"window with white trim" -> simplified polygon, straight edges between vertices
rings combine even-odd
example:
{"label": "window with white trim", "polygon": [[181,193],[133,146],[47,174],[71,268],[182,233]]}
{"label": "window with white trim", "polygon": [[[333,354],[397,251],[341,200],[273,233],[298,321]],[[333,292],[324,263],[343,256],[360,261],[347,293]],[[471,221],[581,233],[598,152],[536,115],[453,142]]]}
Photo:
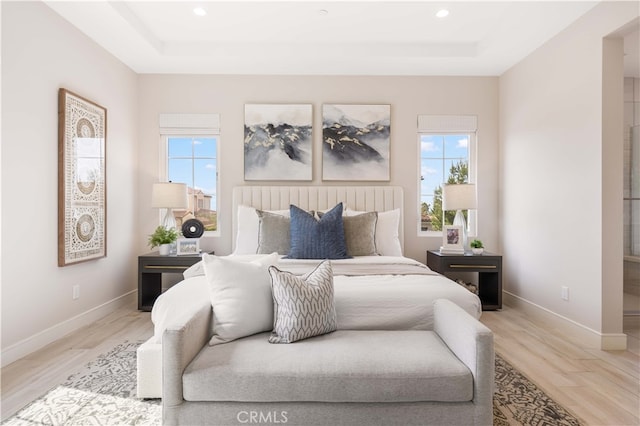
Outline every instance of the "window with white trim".
{"label": "window with white trim", "polygon": [[219,234],[218,205],[219,169],[218,150],[220,142],[219,133],[219,118],[217,114],[161,114],[160,121],[163,149],[165,156],[161,159],[160,172],[160,180],[186,184],[188,193],[188,207],[184,209],[174,209],[174,215],[179,226],[186,219],[194,217],[202,222],[205,228],[205,232],[211,235]]}
{"label": "window with white trim", "polygon": [[[418,234],[427,236],[432,235],[440,235],[443,224],[452,224],[455,211],[442,211],[442,186],[446,183],[475,183],[475,160],[476,116],[418,116],[419,179],[418,184],[419,191],[418,202]],[[476,217],[475,211],[462,211],[465,216],[470,235],[474,234]]]}

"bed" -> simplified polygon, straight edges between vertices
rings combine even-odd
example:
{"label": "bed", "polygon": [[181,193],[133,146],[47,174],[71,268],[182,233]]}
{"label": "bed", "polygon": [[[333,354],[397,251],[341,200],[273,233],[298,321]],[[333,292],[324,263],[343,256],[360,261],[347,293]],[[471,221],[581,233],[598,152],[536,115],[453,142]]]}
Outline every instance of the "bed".
{"label": "bed", "polygon": [[[400,187],[277,186],[271,187],[242,186],[233,190],[233,230],[234,234],[233,253],[225,258],[240,262],[256,262],[271,256],[271,261],[280,270],[302,275],[314,270],[323,259],[291,258],[284,253],[272,254],[272,247],[289,242],[289,256],[296,251],[295,242],[300,235],[281,236],[292,221],[290,204],[313,216],[332,215],[339,204],[346,241],[359,240],[347,245],[349,249],[346,258],[332,259],[333,281],[338,330],[433,330],[433,302],[437,299],[449,299],[477,319],[481,314],[481,303],[477,296],[445,277],[432,271],[420,262],[402,256],[403,240],[403,225],[402,221],[403,193]],[[160,398],[162,389],[161,376],[162,334],[167,324],[187,311],[191,312],[211,305],[210,287],[202,265],[198,263],[184,272],[185,279],[168,290],[157,299],[152,311],[154,335],[138,349],[138,396],[142,398]],[[215,309],[211,325],[212,334],[215,326]],[[375,216],[375,220],[364,219],[366,214]]]}

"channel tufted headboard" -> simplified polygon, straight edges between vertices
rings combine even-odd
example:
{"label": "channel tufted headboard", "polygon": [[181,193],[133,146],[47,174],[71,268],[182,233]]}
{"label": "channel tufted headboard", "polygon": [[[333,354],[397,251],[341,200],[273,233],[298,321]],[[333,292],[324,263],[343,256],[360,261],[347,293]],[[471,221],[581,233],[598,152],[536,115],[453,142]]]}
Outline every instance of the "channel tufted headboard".
{"label": "channel tufted headboard", "polygon": [[334,207],[337,203],[342,202],[346,208],[362,211],[383,211],[400,209],[399,239],[404,250],[403,231],[403,188],[395,186],[241,186],[233,188],[233,249],[235,249],[235,236],[237,232],[237,205],[245,205],[264,210],[277,210],[288,209],[291,203],[306,210],[322,210]]}

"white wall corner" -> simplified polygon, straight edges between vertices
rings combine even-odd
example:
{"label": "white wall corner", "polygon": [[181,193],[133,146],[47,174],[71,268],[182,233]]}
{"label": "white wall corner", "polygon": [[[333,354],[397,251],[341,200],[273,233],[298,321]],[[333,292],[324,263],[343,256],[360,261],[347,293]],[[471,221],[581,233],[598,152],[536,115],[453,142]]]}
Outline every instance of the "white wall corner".
{"label": "white wall corner", "polygon": [[603,350],[627,350],[627,337],[625,334],[609,333],[604,334],[583,325],[523,298],[507,291],[503,291],[503,302],[504,304],[517,309],[523,312],[535,322],[543,324],[546,327],[555,329],[559,331],[569,340],[582,346],[590,348],[595,348]]}
{"label": "white wall corner", "polygon": [[68,334],[96,321],[124,306],[134,306],[137,302],[137,289],[127,293],[69,319],[57,324],[12,345],[3,349],[0,356],[2,368],[52,343]]}

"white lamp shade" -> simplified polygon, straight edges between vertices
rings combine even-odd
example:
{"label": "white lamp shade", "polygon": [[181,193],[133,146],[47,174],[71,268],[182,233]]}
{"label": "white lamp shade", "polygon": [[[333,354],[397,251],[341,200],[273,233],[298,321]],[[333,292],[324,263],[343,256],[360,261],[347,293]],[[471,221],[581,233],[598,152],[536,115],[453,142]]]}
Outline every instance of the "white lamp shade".
{"label": "white lamp shade", "polygon": [[180,183],[162,182],[164,183],[154,183],[152,191],[152,207],[156,208],[179,209],[188,207],[187,190],[186,184]]}
{"label": "white lamp shade", "polygon": [[443,198],[442,202],[443,210],[449,211],[450,210],[456,210],[477,209],[476,187],[475,184],[444,184],[442,194]]}

